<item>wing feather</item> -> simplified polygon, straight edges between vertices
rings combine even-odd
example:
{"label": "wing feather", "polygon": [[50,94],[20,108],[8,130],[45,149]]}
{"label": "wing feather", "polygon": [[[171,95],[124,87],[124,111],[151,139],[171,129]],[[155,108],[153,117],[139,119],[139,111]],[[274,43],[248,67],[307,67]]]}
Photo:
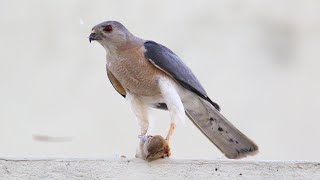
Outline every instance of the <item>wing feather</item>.
{"label": "wing feather", "polygon": [[114,76],[108,68],[107,69],[107,75],[111,83],[117,92],[124,97],[126,97],[126,92],[122,85],[121,84]]}
{"label": "wing feather", "polygon": [[199,81],[192,72],[180,58],[176,54],[166,47],[162,45],[152,41],[146,41],[144,44],[146,50],[145,55],[148,60],[157,67],[175,79],[180,85],[196,94],[209,102],[218,110],[220,110],[219,105],[211,100],[208,96],[206,92]]}

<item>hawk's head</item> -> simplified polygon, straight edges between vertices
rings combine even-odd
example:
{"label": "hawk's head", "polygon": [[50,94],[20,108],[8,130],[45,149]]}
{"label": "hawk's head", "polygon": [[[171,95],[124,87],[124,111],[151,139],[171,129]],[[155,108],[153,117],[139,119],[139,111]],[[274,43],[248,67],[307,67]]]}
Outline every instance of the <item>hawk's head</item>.
{"label": "hawk's head", "polygon": [[135,37],[127,30],[125,26],[124,26],[120,23],[116,21],[107,21],[102,23],[101,23],[93,27],[91,33],[89,37],[89,41],[96,41],[100,43],[105,49],[110,51],[111,50],[116,49],[120,47],[125,45]]}

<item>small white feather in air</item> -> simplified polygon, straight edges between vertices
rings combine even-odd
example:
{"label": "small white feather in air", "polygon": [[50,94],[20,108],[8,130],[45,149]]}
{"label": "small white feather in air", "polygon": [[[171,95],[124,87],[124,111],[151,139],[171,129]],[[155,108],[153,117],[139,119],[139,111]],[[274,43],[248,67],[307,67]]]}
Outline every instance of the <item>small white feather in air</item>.
{"label": "small white feather in air", "polygon": [[84,23],[83,19],[81,17],[80,19],[80,24],[83,25]]}

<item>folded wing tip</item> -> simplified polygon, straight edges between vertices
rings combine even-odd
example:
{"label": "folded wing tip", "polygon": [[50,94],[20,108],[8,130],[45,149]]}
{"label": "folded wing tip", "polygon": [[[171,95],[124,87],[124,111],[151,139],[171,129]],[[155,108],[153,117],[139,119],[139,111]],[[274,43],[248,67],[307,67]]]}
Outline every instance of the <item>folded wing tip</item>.
{"label": "folded wing tip", "polygon": [[241,150],[236,149],[231,153],[225,153],[225,156],[230,159],[239,159],[244,158],[248,156],[253,156],[259,153],[259,149],[257,145],[255,144],[254,143],[253,147],[240,149]]}

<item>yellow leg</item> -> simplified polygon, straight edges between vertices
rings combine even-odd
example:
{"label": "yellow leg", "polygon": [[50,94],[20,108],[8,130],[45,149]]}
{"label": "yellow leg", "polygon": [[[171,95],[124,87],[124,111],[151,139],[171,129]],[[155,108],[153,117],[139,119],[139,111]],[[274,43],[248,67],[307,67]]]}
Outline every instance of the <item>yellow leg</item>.
{"label": "yellow leg", "polygon": [[171,123],[170,126],[170,128],[167,135],[165,140],[166,140],[167,147],[166,145],[167,156],[169,157],[171,154],[170,141],[169,143],[170,138],[172,135],[176,127],[176,124],[175,123]]}
{"label": "yellow leg", "polygon": [[171,123],[170,126],[170,128],[166,137],[166,141],[170,141],[169,140],[173,133],[176,127],[176,124],[175,123]]}

